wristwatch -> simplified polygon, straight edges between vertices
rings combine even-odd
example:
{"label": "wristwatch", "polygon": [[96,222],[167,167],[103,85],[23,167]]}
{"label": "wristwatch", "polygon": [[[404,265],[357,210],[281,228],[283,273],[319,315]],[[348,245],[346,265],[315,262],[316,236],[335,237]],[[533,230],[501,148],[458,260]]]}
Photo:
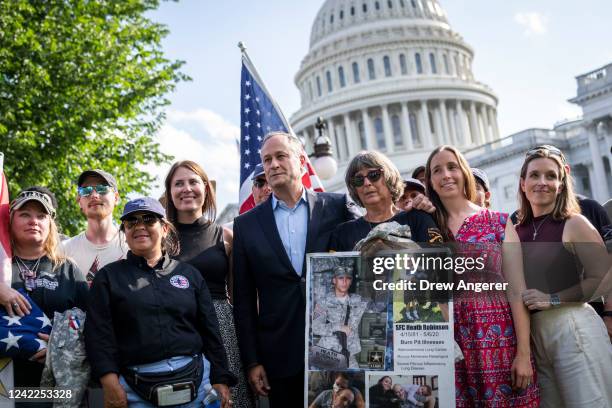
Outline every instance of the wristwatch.
{"label": "wristwatch", "polygon": [[603,317],[612,317],[612,310],[605,310],[607,311],[603,311],[602,314]]}
{"label": "wristwatch", "polygon": [[560,306],[561,302],[558,294],[551,294],[550,297],[550,303],[552,307],[556,307]]}

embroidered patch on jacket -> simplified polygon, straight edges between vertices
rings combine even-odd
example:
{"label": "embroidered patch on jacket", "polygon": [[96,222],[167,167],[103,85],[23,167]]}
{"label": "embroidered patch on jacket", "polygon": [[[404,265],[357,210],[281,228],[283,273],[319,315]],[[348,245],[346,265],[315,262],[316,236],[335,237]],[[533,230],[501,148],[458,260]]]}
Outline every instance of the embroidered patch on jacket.
{"label": "embroidered patch on jacket", "polygon": [[189,288],[189,282],[187,278],[182,275],[175,275],[170,278],[170,282],[173,286],[181,289],[185,289]]}
{"label": "embroidered patch on jacket", "polygon": [[443,238],[438,228],[428,228],[428,233],[429,243],[434,244],[439,244],[443,243]]}

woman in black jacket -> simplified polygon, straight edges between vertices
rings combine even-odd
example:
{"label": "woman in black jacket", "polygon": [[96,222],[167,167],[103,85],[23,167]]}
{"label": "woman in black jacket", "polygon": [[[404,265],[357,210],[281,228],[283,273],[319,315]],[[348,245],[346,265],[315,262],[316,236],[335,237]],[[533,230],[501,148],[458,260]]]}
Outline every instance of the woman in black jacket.
{"label": "woman in black jacket", "polygon": [[[122,407],[134,404],[141,406],[161,405],[165,402],[181,403],[180,407],[199,407],[210,388],[207,373],[210,368],[210,382],[220,397],[223,408],[231,406],[228,387],[234,384],[236,379],[227,369],[227,359],[221,340],[218,323],[207,286],[198,271],[189,265],[170,258],[179,250],[173,227],[165,220],[165,211],[157,200],[146,197],[127,202],[121,219],[130,251],[126,259],[109,264],[97,273],[91,289],[92,294],[85,327],[86,345],[94,376],[103,384],[106,405]],[[202,352],[210,364],[203,359]]]}

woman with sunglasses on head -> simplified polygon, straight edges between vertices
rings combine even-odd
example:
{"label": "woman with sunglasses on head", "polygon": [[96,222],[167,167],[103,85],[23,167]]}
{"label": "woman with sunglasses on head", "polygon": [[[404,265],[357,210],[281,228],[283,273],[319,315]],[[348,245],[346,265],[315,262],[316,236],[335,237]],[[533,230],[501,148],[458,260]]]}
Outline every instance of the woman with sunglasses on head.
{"label": "woman with sunglasses on head", "polygon": [[[0,294],[0,301],[5,307],[9,316],[30,314],[31,304],[16,289],[23,289],[49,319],[53,319],[55,312],[62,312],[74,307],[86,309],[88,287],[84,277],[75,265],[63,256],[58,249],[59,240],[57,227],[54,220],[56,208],[54,196],[46,187],[33,187],[22,191],[10,205],[10,240],[13,253],[12,264],[12,288],[3,288]],[[19,387],[39,387],[46,356],[46,347],[41,349],[29,360],[14,359],[14,386]],[[49,335],[39,334],[40,339],[48,341]],[[36,406],[50,406],[53,404],[41,404]]]}
{"label": "woman with sunglasses on head", "polygon": [[374,151],[364,151],[357,154],[348,165],[345,177],[345,181],[351,198],[359,205],[365,208],[366,214],[360,218],[340,224],[333,233],[332,238],[331,249],[338,251],[352,251],[356,243],[367,236],[374,227],[382,223],[395,221],[401,225],[409,225],[412,233],[412,240],[418,243],[425,243],[436,242],[440,237],[438,230],[432,217],[426,212],[414,209],[407,212],[400,210],[396,204],[402,196],[404,188],[404,183],[396,166],[384,154]]}
{"label": "woman with sunglasses on head", "polygon": [[169,220],[177,230],[180,243],[180,252],[176,255],[176,259],[190,264],[198,270],[206,282],[212,297],[213,303],[220,326],[222,339],[226,351],[230,371],[238,377],[238,384],[231,389],[235,408],[250,408],[254,405],[249,386],[243,371],[235,328],[230,292],[232,275],[229,261],[233,235],[232,231],[215,223],[216,211],[216,202],[214,190],[207,175],[200,165],[190,160],[175,162],[166,176],[164,197]]}
{"label": "woman with sunglasses on head", "polygon": [[611,259],[597,230],[581,213],[573,189],[573,182],[561,151],[553,146],[540,146],[528,152],[521,169],[519,190],[520,204],[516,229],[522,243],[527,287],[522,296],[524,302],[531,312],[531,330],[542,396],[542,407],[612,406],[612,349],[604,324],[587,301],[611,291],[609,279]]}
{"label": "woman with sunglasses on head", "polygon": [[522,271],[520,248],[509,246],[509,242],[518,242],[518,237],[511,223],[507,223],[507,215],[480,207],[473,203],[475,196],[475,180],[467,162],[457,149],[451,146],[441,146],[434,150],[428,158],[426,168],[426,189],[432,202],[437,209],[435,217],[445,241],[455,243],[456,257],[482,259],[484,268],[468,270],[462,275],[455,274],[455,281],[482,283],[500,283],[508,281],[507,291],[454,291],[454,337],[466,358],[455,365],[456,407],[537,407],[539,403],[539,392],[534,377],[534,370],[531,360],[529,332],[529,313],[520,300],[520,293],[525,287]]}
{"label": "woman with sunglasses on head", "polygon": [[[235,378],[227,369],[227,362],[219,331],[218,323],[206,283],[196,269],[190,265],[170,258],[178,253],[179,246],[174,229],[166,219],[165,211],[157,200],[147,197],[130,201],[126,204],[121,220],[129,251],[126,259],[108,264],[96,274],[91,289],[92,294],[85,326],[86,346],[94,377],[100,380],[104,390],[105,404],[111,407],[147,407],[172,403],[182,407],[200,407],[210,387],[208,378],[219,395],[223,408],[231,407],[231,403],[228,386],[235,384]],[[202,352],[210,363],[204,363]]]}

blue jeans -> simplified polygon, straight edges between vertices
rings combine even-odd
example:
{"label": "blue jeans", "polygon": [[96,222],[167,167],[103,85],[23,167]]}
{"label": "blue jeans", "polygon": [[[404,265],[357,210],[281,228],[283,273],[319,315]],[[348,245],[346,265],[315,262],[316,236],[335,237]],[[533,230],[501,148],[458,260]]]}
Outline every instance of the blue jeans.
{"label": "blue jeans", "polygon": [[[191,361],[193,357],[183,356],[178,357],[174,357],[153,363],[129,367],[129,368],[142,373],[153,373],[173,371],[183,367]],[[177,406],[174,408],[201,408],[205,397],[212,387],[210,383],[210,364],[203,356],[203,375],[196,399],[190,403]],[[151,403],[143,399],[131,389],[131,388],[126,382],[123,376],[119,376],[119,380],[127,395],[128,406],[131,408],[149,408],[154,406]]]}

